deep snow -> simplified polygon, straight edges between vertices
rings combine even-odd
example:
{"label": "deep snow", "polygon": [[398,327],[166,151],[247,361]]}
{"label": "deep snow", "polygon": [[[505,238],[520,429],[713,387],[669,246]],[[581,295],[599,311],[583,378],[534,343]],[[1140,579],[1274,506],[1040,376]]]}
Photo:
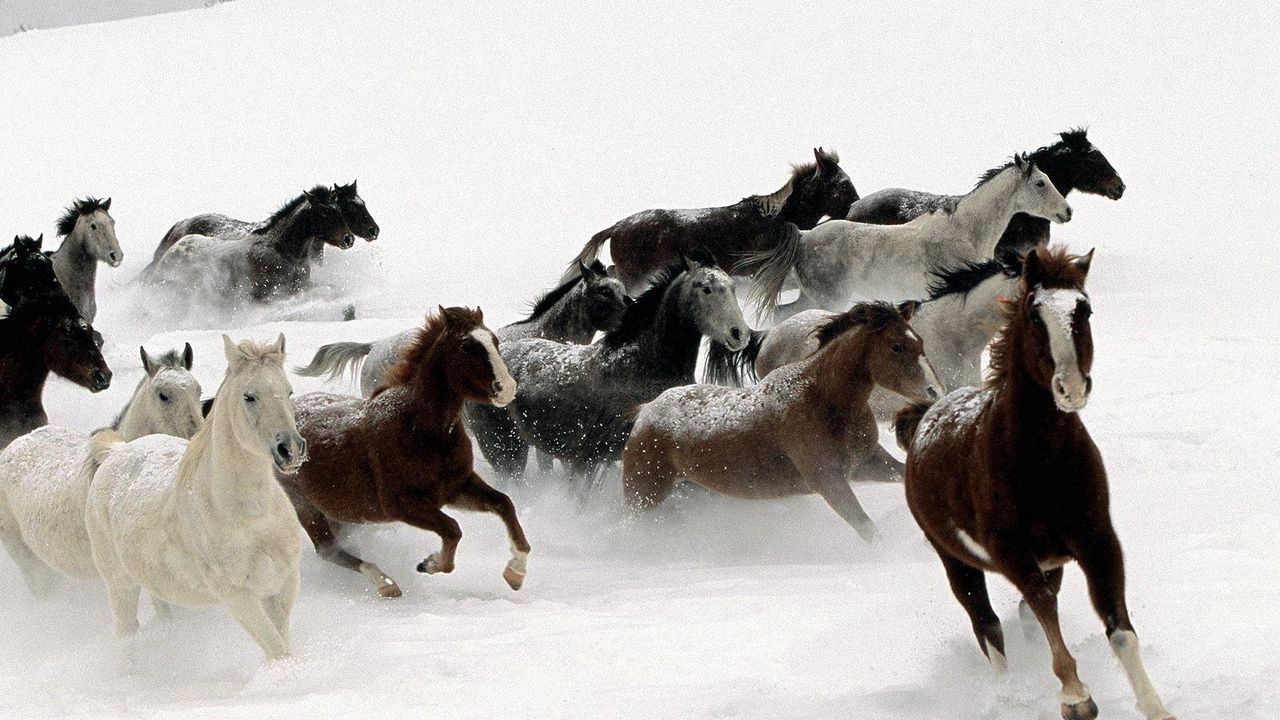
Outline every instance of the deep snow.
{"label": "deep snow", "polygon": [[[1127,551],[1129,602],[1154,684],[1181,718],[1264,718],[1276,715],[1280,510],[1276,350],[1274,211],[1278,150],[1274,36],[1280,22],[1269,6],[1030,7],[1020,4],[885,7],[652,4],[545,10],[505,3],[431,9],[412,4],[246,0],[203,10],[0,39],[0,231],[51,235],[58,212],[75,194],[111,195],[126,264],[99,272],[99,323],[116,379],[98,396],[55,380],[45,394],[51,422],[89,430],[110,420],[139,379],[137,344],[156,351],[193,342],[198,379],[212,393],[224,372],[219,332],[265,340],[284,330],[292,363],[304,363],[323,341],[378,338],[413,323],[436,304],[481,304],[493,326],[513,320],[597,229],[644,207],[699,207],[772,191],[813,146],[835,147],[862,194],[890,185],[962,193],[981,171],[1080,122],[1129,184],[1122,201],[1071,195],[1076,218],[1053,233],[1079,251],[1098,247],[1091,275],[1096,389],[1084,416],[1111,471],[1114,519]],[[867,718],[1057,718],[1056,687],[1043,645],[1022,639],[1011,589],[990,581],[1010,645],[1010,677],[993,679],[897,487],[856,487],[886,541],[871,549],[816,498],[751,503],[693,496],[657,517],[634,519],[617,509],[618,483],[583,509],[554,483],[512,490],[534,549],[525,589],[513,594],[500,579],[507,547],[497,518],[458,513],[465,534],[453,576],[421,576],[412,569],[439,541],[408,527],[362,528],[352,539],[407,591],[396,601],[373,600],[362,578],[303,555],[303,590],[293,617],[294,657],[271,666],[224,611],[182,612],[172,624],[147,622],[138,638],[116,639],[101,588],[69,582],[47,598],[31,598],[9,559],[0,557],[0,717],[359,717],[405,713],[420,717]],[[207,210],[255,221],[312,183],[355,179],[384,231],[377,242],[329,253],[320,277],[338,290],[298,307],[303,316],[334,317],[346,301],[366,320],[278,322],[282,314],[165,307],[130,283],[173,221]],[[1073,568],[1061,601],[1064,632],[1105,717],[1139,717]],[[355,388],[295,377],[298,391]]]}

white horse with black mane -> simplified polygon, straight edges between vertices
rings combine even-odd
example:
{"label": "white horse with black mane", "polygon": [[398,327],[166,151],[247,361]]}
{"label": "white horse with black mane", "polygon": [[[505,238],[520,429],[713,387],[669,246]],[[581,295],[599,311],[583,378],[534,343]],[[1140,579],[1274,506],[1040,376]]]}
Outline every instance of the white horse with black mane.
{"label": "white horse with black mane", "polygon": [[294,473],[306,457],[306,443],[296,429],[289,384],[283,371],[284,335],[272,344],[234,341],[223,335],[228,371],[202,428],[189,441],[155,434],[125,443],[98,436],[91,451],[99,467],[90,486],[85,516],[95,564],[106,585],[118,632],[130,635],[138,629],[137,610],[140,587],[162,602],[191,608],[222,604],[272,659],[289,654],[288,617],[299,587],[299,524],[292,505],[276,478],[274,472]]}
{"label": "white horse with black mane", "polygon": [[[90,458],[91,435],[59,426],[45,426],[18,438],[0,453],[0,538],[32,590],[38,592],[51,586],[55,578],[49,569],[80,579],[94,579],[97,575],[84,522],[85,501],[90,482],[98,465]],[[156,358],[140,349],[145,374],[127,405],[104,431],[127,441],[151,434],[162,434],[189,439],[201,425],[200,386],[190,371],[193,358],[189,343],[181,354],[172,350]]]}
{"label": "white horse with black mane", "polygon": [[753,300],[763,315],[772,314],[787,278],[793,271],[809,306],[841,312],[855,301],[866,299],[901,301],[926,297],[935,270],[989,260],[1011,217],[1020,212],[1064,223],[1071,219],[1071,208],[1042,171],[1020,154],[1009,166],[983,182],[953,204],[901,225],[878,225],[835,220],[823,223],[808,232],[792,229],[775,249],[747,256],[745,263],[761,263]]}

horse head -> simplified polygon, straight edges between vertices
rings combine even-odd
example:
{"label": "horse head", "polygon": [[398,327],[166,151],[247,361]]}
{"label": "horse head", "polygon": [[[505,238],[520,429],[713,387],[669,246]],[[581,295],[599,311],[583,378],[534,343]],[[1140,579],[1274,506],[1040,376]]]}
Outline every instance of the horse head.
{"label": "horse head", "polygon": [[73,242],[82,247],[92,260],[105,262],[112,267],[118,267],[123,261],[123,252],[120,247],[115,230],[115,222],[108,212],[111,204],[111,198],[100,200],[90,197],[75,201],[58,221],[58,234],[66,238],[65,242]]}
{"label": "horse head", "polygon": [[348,226],[355,235],[371,242],[377,238],[380,232],[380,227],[373,218],[364,201],[357,192],[357,183],[354,179],[349,185],[334,185],[333,190],[337,204]]}

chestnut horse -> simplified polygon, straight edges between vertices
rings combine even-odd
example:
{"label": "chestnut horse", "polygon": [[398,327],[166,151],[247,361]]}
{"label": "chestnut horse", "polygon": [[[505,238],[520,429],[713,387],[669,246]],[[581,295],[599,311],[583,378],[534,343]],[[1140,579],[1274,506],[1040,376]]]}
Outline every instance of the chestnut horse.
{"label": "chestnut horse", "polygon": [[682,479],[731,496],[754,499],[817,493],[868,542],[876,536],[875,527],[849,486],[850,474],[876,473],[884,466],[879,454],[878,427],[867,400],[877,384],[917,402],[939,397],[944,390],[925,357],[923,343],[907,323],[916,304],[861,303],[817,329],[820,349],[809,359],[779,369],[753,388],[739,389],[707,385],[690,385],[669,389],[641,409],[623,452],[624,497],[634,506],[649,507],[662,502]]}
{"label": "chestnut horse", "polygon": [[922,405],[903,409],[896,423],[899,442],[907,449],[905,487],[908,506],[941,559],[956,598],[967,611],[980,647],[998,672],[1006,666],[1001,625],[989,602],[984,572],[1000,572],[1016,586],[1042,626],[1050,646],[1054,673],[1061,682],[1061,714],[1068,720],[1096,718],[1098,709],[1081,679],[1059,629],[1057,599],[1065,564],[1075,559],[1085,574],[1094,608],[1104,621],[1107,637],[1137,696],[1139,710],[1149,719],[1170,717],[1144,671],[1125,601],[1125,578],[1121,547],[1110,520],[1107,478],[1101,456],[1079,417],[1090,395],[1093,348],[1089,319],[1091,308],[1084,286],[1092,255],[1070,256],[1062,249],[1036,248],[1025,260],[1022,284],[1016,297],[1007,302],[1005,327],[990,349],[990,377],[985,387],[958,389],[927,409]]}
{"label": "chestnut horse", "polygon": [[[657,209],[636,213],[595,234],[576,258],[587,264],[596,259],[604,243],[608,242],[618,278],[632,295],[638,294],[648,284],[648,280],[685,254],[698,249],[706,249],[721,267],[728,269],[740,264],[742,252],[773,249],[790,222],[803,230],[811,229],[825,216],[843,219],[859,196],[848,176],[839,165],[837,152],[816,148],[814,152],[815,162],[794,166],[791,178],[773,194],[750,196],[730,206],[695,209]],[[566,279],[576,274],[576,266],[570,264]],[[738,266],[743,275],[748,268]]]}
{"label": "chestnut horse", "polygon": [[498,353],[496,336],[484,325],[480,309],[442,308],[429,318],[384,381],[368,400],[325,393],[311,393],[296,399],[297,426],[308,444],[310,459],[296,475],[279,477],[320,557],[366,576],[383,597],[400,597],[400,587],[376,566],[349,553],[338,544],[336,532],[342,524],[400,521],[439,534],[444,546],[417,565],[420,573],[452,572],[461,531],[456,521],[440,510],[445,505],[497,514],[507,527],[513,554],[502,576],[514,590],[521,588],[530,549],[510,498],[486,484],[474,471],[472,448],[461,419],[465,401],[505,406],[515,397],[516,386]]}

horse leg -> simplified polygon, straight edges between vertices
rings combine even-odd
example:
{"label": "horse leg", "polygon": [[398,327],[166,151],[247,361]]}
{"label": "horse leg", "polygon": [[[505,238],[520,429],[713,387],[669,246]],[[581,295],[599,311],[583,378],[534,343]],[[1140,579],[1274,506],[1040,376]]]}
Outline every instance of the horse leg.
{"label": "horse leg", "polygon": [[289,654],[288,640],[280,633],[270,617],[263,599],[243,592],[236,592],[222,598],[228,610],[233,617],[261,647],[269,660],[281,659]]}
{"label": "horse leg", "polygon": [[805,458],[797,462],[797,455],[791,458],[809,488],[821,496],[837,514],[856,530],[866,542],[875,542],[878,538],[878,532],[874,524],[861,505],[847,481],[847,473],[842,464],[829,457],[817,457],[810,459],[811,451],[802,450]]}
{"label": "horse leg", "polygon": [[447,503],[465,509],[493,513],[500,517],[507,529],[512,555],[503,573],[503,578],[513,590],[520,590],[527,571],[527,557],[531,549],[518,518],[514,505],[508,496],[486,484],[479,476],[473,473],[469,479]]}
{"label": "horse leg", "polygon": [[[1019,618],[1024,638],[1029,642],[1036,642],[1044,637],[1036,618],[1025,599],[1019,599]],[[1055,595],[1059,593],[1063,579],[1063,568],[1059,567],[1054,569],[1045,571],[1045,575]]]}
{"label": "horse leg", "polygon": [[21,535],[16,519],[4,501],[0,498],[0,541],[19,569],[30,591],[36,595],[44,595],[52,590],[57,580],[57,574],[35,555],[26,544]]}
{"label": "horse leg", "polygon": [[430,554],[417,566],[418,572],[427,574],[450,573],[454,570],[456,548],[463,534],[457,522],[438,508],[431,507],[431,500],[408,494],[400,498],[396,519],[419,528],[433,532],[440,536],[442,543],[441,551]]}
{"label": "horse leg", "polygon": [[554,470],[554,457],[548,453],[538,449],[535,454],[539,471],[542,476],[548,476],[552,474]]}
{"label": "horse leg", "polygon": [[1078,677],[1076,663],[1066,646],[1059,624],[1056,594],[1044,572],[1040,570],[1034,558],[1026,558],[1026,562],[1021,563],[1012,571],[1006,574],[1025,599],[1039,621],[1051,650],[1053,671],[1061,683],[1059,696],[1061,714],[1064,720],[1092,720],[1097,717],[1098,709],[1087,688]]}
{"label": "horse leg", "polygon": [[469,424],[484,458],[497,473],[503,477],[519,479],[523,477],[527,461],[529,446],[521,435],[508,410],[484,405],[472,405],[467,408]]}
{"label": "horse leg", "polygon": [[173,617],[173,608],[171,604],[158,597],[150,595],[151,602],[156,618],[164,622],[172,621]]}
{"label": "horse leg", "polygon": [[289,616],[297,595],[299,587],[299,579],[296,574],[280,592],[265,599],[264,603],[268,616],[288,647],[290,641],[289,626]]}
{"label": "horse leg", "polygon": [[680,481],[680,473],[666,452],[638,437],[635,445],[629,442],[623,453],[622,468],[622,480],[624,501],[633,509],[641,510],[654,508],[666,500]]}
{"label": "horse leg", "polygon": [[885,448],[877,443],[872,451],[851,473],[850,480],[859,480],[898,483],[903,481],[905,467],[903,463],[894,458]]}
{"label": "horse leg", "polygon": [[331,521],[298,492],[292,490],[288,493],[293,504],[300,523],[312,541],[317,553],[322,559],[363,575],[374,587],[380,597],[389,598],[401,597],[402,593],[397,584],[374,564],[365,561],[349,553],[339,544]]}
{"label": "horse leg", "polygon": [[1114,533],[1109,527],[1094,531],[1086,546],[1072,549],[1085,575],[1092,604],[1103,621],[1111,649],[1124,670],[1137,700],[1137,708],[1150,720],[1172,720],[1173,716],[1168,712],[1149,679],[1139,655],[1139,643],[1129,618],[1125,598],[1125,582],[1122,551]]}
{"label": "horse leg", "polygon": [[968,614],[979,645],[996,673],[1003,674],[1007,669],[1003,632],[1000,622],[991,605],[983,571],[965,564],[934,545],[944,566],[953,594]]}
{"label": "horse leg", "polygon": [[104,583],[116,625],[117,635],[133,635],[139,628],[137,616],[140,592],[140,587],[129,574],[118,557],[114,541],[109,535],[109,531],[103,527],[105,522],[91,506],[86,515],[86,526],[89,532],[94,563]]}

